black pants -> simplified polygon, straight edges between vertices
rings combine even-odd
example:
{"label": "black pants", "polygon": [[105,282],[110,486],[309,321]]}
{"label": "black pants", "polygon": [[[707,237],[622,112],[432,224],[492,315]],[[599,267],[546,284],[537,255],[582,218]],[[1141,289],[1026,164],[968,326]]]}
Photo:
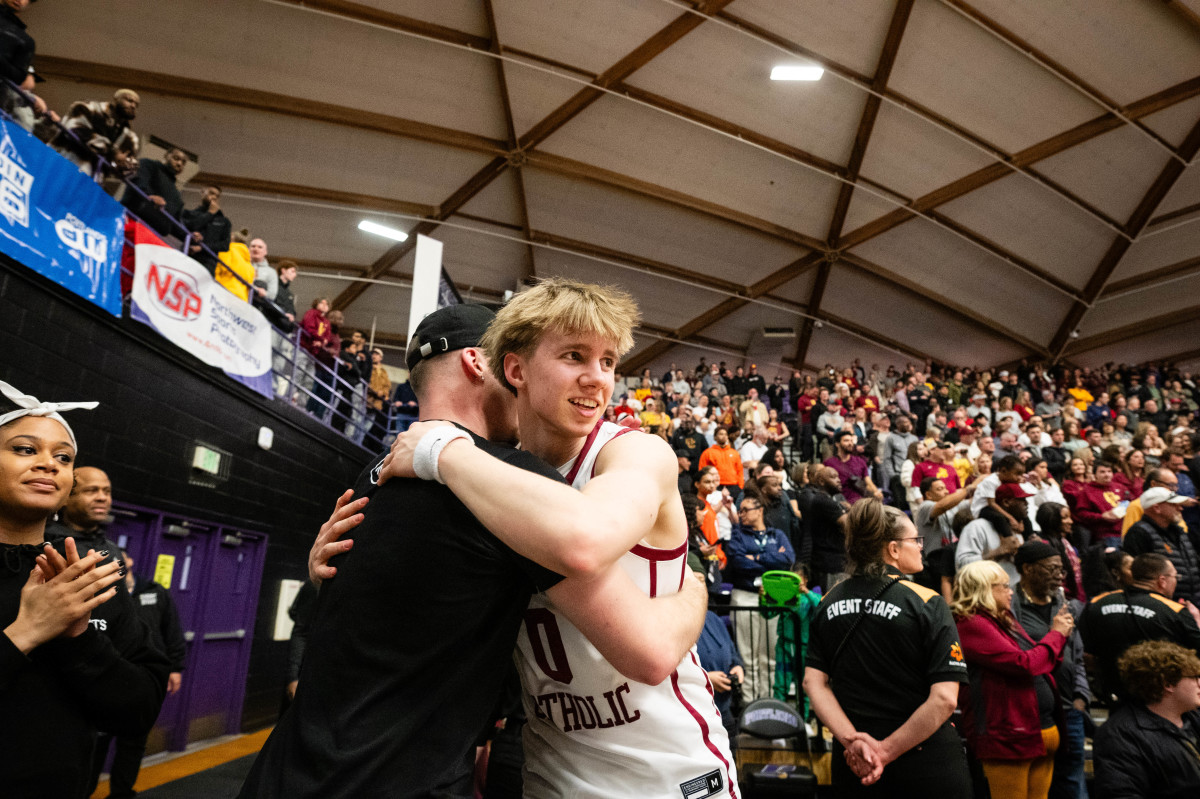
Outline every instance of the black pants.
{"label": "black pants", "polygon": [[831,766],[834,797],[886,797],[893,799],[916,797],[923,799],[969,799],[973,790],[962,742],[954,728],[947,722],[924,742],[885,767],[882,777],[873,786],[863,786],[846,763],[842,746],[835,742]]}
{"label": "black pants", "polygon": [[95,792],[111,742],[116,741],[114,757],[110,773],[109,792],[110,799],[125,799],[136,796],[135,785],[145,751],[148,734],[137,737],[114,736],[102,733],[98,735],[93,757],[92,774],[86,797]]}

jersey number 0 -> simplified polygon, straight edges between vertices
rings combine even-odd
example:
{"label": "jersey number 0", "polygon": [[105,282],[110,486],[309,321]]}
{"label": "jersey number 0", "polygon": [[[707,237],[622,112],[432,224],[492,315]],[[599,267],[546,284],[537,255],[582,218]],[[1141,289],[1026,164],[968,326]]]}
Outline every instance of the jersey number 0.
{"label": "jersey number 0", "polygon": [[555,615],[547,608],[528,608],[525,614],[525,628],[535,661],[545,675],[563,684],[570,684],[573,677]]}

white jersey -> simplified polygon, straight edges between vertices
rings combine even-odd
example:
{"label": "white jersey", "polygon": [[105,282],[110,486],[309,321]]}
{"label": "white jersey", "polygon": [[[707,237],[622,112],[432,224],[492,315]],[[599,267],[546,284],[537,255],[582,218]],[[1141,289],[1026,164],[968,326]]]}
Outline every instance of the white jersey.
{"label": "white jersey", "polygon": [[[570,622],[557,612],[543,593],[533,596],[520,633],[515,658],[525,690],[523,694],[528,723],[525,729],[524,795],[535,799],[636,797],[640,799],[700,799],[706,796],[739,798],[728,737],[713,701],[713,689],[693,647],[669,678],[656,687],[639,683],[622,676]],[[618,561],[634,582],[651,597],[677,593],[687,577],[687,540],[671,551],[637,545]],[[593,476],[596,458],[603,446],[629,429],[604,421],[591,432],[578,456],[560,469],[574,488],[582,488]]]}

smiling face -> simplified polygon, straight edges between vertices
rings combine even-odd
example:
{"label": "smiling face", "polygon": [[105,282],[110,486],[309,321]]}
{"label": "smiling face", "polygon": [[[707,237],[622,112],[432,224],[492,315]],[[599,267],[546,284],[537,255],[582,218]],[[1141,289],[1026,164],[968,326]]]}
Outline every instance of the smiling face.
{"label": "smiling face", "polygon": [[72,487],[75,450],[63,425],[53,419],[26,416],[0,428],[0,524],[8,520],[27,522],[46,519],[63,505]]}
{"label": "smiling face", "polygon": [[593,333],[567,333],[551,329],[546,332],[531,354],[508,353],[505,357],[505,376],[518,391],[518,413],[522,439],[534,453],[557,460],[563,455],[562,448],[576,450],[598,421],[613,392],[615,366],[618,359],[615,343]]}
{"label": "smiling face", "polygon": [[63,511],[64,519],[77,528],[85,530],[92,529],[107,520],[112,506],[112,487],[108,476],[100,469],[93,467],[81,467],[75,471],[75,486],[68,499]]}

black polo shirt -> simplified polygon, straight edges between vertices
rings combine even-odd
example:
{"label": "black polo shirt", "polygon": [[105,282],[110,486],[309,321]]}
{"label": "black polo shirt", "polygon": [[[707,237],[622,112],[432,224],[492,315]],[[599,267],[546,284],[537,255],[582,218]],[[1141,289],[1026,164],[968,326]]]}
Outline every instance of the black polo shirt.
{"label": "black polo shirt", "polygon": [[[886,578],[850,577],[835,587],[824,597],[810,626],[810,642],[807,665],[828,674],[836,698],[855,728],[881,740],[899,728],[928,698],[932,684],[943,682],[967,683],[968,677],[955,624],[945,600],[936,592],[902,578],[872,601],[886,582],[900,573],[889,566]],[[861,613],[867,614],[854,630],[834,662],[835,654]]]}
{"label": "black polo shirt", "polygon": [[1124,590],[1100,594],[1091,600],[1080,617],[1078,628],[1084,644],[1085,651],[1096,658],[1105,691],[1124,695],[1116,665],[1119,657],[1132,645],[1146,640],[1167,640],[1196,651],[1200,651],[1200,631],[1190,614],[1183,605],[1156,593],[1140,588],[1132,587]]}
{"label": "black polo shirt", "polygon": [[[376,460],[355,481],[356,496],[370,496],[363,523],[351,533],[355,547],[332,561],[339,574],[322,585],[311,626],[295,701],[267,741],[242,790],[240,796],[286,798],[344,796],[428,797],[470,796],[470,786],[460,794],[456,786],[478,737],[500,700],[522,618],[533,593],[554,586],[562,577],[516,554],[487,531],[445,485],[430,481],[394,478],[381,487],[374,485]],[[562,481],[557,472],[527,452],[494,445],[475,436],[476,446],[508,463]]]}

